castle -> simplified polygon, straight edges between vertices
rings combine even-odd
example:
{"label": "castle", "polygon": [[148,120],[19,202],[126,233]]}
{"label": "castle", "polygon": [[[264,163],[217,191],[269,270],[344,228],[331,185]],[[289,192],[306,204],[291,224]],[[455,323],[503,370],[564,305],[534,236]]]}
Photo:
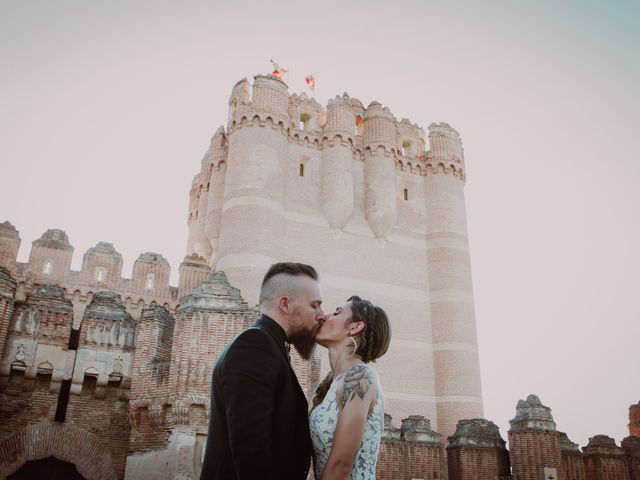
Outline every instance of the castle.
{"label": "castle", "polygon": [[[519,403],[509,434],[509,452],[494,423],[482,419],[483,413],[464,201],[465,167],[460,135],[447,124],[430,124],[427,143],[423,129],[405,119],[399,121],[376,101],[365,107],[345,94],[329,101],[326,109],[305,95],[289,94],[287,86],[272,75],[257,75],[252,86],[246,79],[236,83],[230,96],[228,125],[215,133],[190,190],[188,253],[179,268],[178,287],[169,286],[170,265],[159,253],[144,253],[135,261],[131,278],[123,278],[122,258],[111,243],[100,242],[85,253],[80,271],[70,269],[74,249],[64,231],[50,230],[33,243],[28,263],[17,262],[20,234],[8,221],[0,225],[0,476],[35,479],[39,471],[56,471],[66,478],[100,479],[198,478],[207,429],[211,371],[215,359],[227,342],[255,320],[259,284],[267,268],[276,261],[291,260],[313,264],[320,273],[325,304],[334,307],[356,292],[383,306],[392,320],[393,338],[389,352],[376,364],[385,390],[387,420],[378,471],[378,478],[468,479],[527,478],[640,480],[638,408],[630,410],[630,435],[620,448],[609,437],[596,436],[582,452],[556,429],[549,409],[534,395]],[[293,362],[305,393],[310,397],[326,365],[318,356],[306,363],[294,354]]]}

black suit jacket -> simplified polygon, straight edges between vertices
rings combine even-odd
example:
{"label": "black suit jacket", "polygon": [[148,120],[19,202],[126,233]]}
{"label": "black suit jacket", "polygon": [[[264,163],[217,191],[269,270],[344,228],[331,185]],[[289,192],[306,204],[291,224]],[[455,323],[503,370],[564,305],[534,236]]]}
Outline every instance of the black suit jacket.
{"label": "black suit jacket", "polygon": [[309,431],[307,401],[289,361],[284,330],[268,316],[262,315],[250,328],[242,333],[226,347],[220,356],[213,370],[211,404],[208,435],[201,480],[255,480],[259,479],[296,480],[305,480],[309,469],[312,448]]}

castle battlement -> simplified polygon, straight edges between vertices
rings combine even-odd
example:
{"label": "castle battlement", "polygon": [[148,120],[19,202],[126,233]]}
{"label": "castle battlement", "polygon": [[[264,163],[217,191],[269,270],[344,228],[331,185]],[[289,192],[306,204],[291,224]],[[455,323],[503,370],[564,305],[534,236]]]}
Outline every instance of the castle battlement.
{"label": "castle battlement", "polygon": [[89,303],[97,292],[104,290],[115,291],[122,295],[124,304],[135,316],[139,316],[142,309],[152,305],[163,305],[168,311],[175,312],[179,298],[189,293],[198,284],[206,278],[210,271],[206,261],[198,257],[187,257],[180,267],[179,287],[169,285],[171,266],[165,257],[158,253],[152,252],[142,252],[134,262],[131,278],[126,278],[122,276],[123,257],[111,243],[100,241],[84,253],[80,271],[70,269],[74,250],[65,231],[57,229],[48,229],[39,239],[33,240],[28,263],[17,262],[17,255],[20,243],[19,231],[9,222],[0,223],[0,267],[4,267],[12,276],[16,283],[17,299],[24,299],[27,292],[37,290],[38,285],[55,284],[62,286],[66,299],[81,299],[85,303]]}
{"label": "castle battlement", "polygon": [[[450,136],[451,148],[456,151],[458,160],[462,161],[460,136],[445,123],[429,125],[431,141],[431,128],[438,148],[432,153],[426,150],[425,129],[405,118],[399,122],[388,108],[373,100],[366,109],[358,99],[351,99],[347,93],[329,100],[325,109],[313,98],[309,98],[306,93],[289,94],[286,84],[272,75],[257,75],[252,86],[247,79],[243,79],[234,86],[229,102],[227,133],[249,126],[271,127],[287,137],[290,142],[317,149],[323,149],[326,141],[335,141],[336,136],[350,145],[355,155],[362,159],[366,148],[376,151],[381,146],[387,156],[411,158],[426,165],[429,157],[442,158],[440,137],[447,134],[446,127],[456,134]],[[427,170],[423,168],[412,173],[426,174]],[[456,142],[460,144],[460,148],[453,147]],[[367,128],[365,120],[371,120]]]}

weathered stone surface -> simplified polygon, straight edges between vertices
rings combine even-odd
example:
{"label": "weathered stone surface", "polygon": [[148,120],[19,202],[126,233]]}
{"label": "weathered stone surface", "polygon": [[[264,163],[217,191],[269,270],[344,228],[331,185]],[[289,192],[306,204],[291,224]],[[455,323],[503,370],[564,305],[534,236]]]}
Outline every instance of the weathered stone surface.
{"label": "weathered stone surface", "polygon": [[209,310],[245,310],[248,308],[247,303],[243,300],[239,290],[231,285],[228,280],[226,274],[222,271],[218,271],[211,274],[208,281],[204,282],[194,289],[192,294],[182,298],[178,312],[183,312],[188,309]]}
{"label": "weathered stone surface", "polygon": [[517,405],[516,410],[516,415],[514,419],[510,420],[510,431],[527,430],[543,430],[556,431],[556,425],[551,414],[551,409],[543,404],[537,396],[532,394],[528,396],[526,400],[520,400]]}
{"label": "weathered stone surface", "polygon": [[64,250],[73,250],[73,248],[69,242],[69,239],[67,235],[64,231],[57,229],[49,229],[43,234],[41,238],[32,242],[33,246],[45,247],[50,248]]}
{"label": "weathered stone surface", "polygon": [[487,447],[485,448],[504,447],[505,442],[500,435],[498,426],[493,422],[483,419],[471,419],[467,420],[461,420],[458,422],[455,434],[448,439],[448,447],[456,446]]}

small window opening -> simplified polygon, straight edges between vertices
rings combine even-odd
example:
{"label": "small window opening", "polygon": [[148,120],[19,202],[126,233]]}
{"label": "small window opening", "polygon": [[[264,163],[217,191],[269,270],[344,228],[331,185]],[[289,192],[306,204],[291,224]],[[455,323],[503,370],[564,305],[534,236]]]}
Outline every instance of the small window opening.
{"label": "small window opening", "polygon": [[308,113],[304,113],[300,115],[299,129],[304,131],[307,130],[308,125],[311,118],[311,117]]}
{"label": "small window opening", "polygon": [[405,201],[408,201],[409,197],[409,193],[407,188],[404,188],[403,191],[403,197]]}
{"label": "small window opening", "polygon": [[45,275],[49,275],[51,274],[53,269],[53,265],[51,260],[46,260],[44,265],[43,268],[43,274]]}
{"label": "small window opening", "polygon": [[304,165],[305,164],[301,163],[299,165],[299,176],[302,177],[304,176]]}
{"label": "small window opening", "polygon": [[402,147],[402,155],[406,156],[407,155],[412,155],[413,153],[412,143],[411,140],[403,140]]}
{"label": "small window opening", "polygon": [[150,290],[154,288],[155,278],[154,273],[147,273],[146,277],[145,286],[147,290]]}
{"label": "small window opening", "polygon": [[81,396],[85,396],[94,395],[96,390],[98,373],[90,373],[86,372],[84,376],[81,391]]}
{"label": "small window opening", "polygon": [[96,268],[95,278],[97,282],[104,282],[106,278],[106,269],[102,267],[97,267],[99,268]]}
{"label": "small window opening", "polygon": [[362,135],[363,120],[362,116],[358,115],[355,120],[356,128],[356,134],[358,135]]}

